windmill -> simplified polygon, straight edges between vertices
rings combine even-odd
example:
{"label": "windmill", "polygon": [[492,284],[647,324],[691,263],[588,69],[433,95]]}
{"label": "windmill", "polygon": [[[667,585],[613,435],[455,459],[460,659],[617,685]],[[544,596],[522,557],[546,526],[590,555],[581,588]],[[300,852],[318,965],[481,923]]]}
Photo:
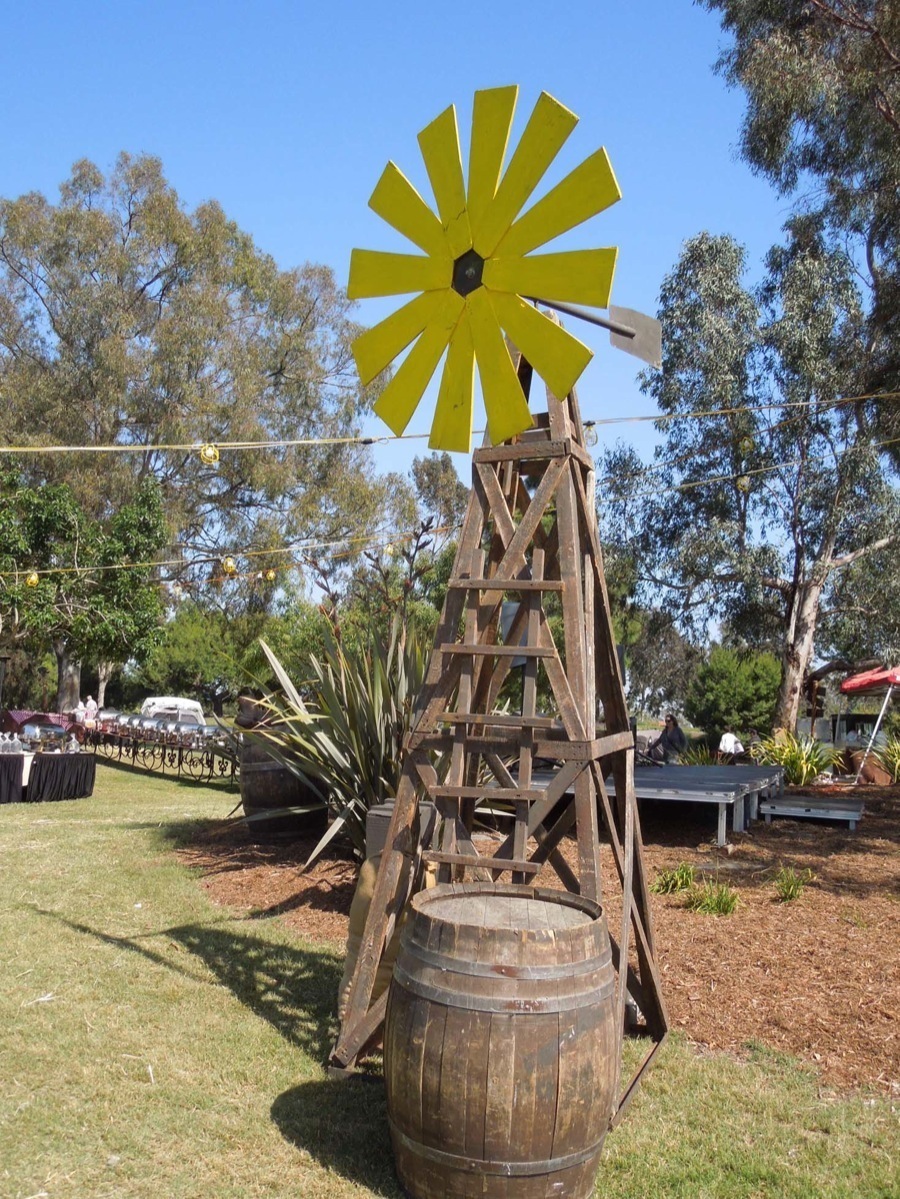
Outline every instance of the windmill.
{"label": "windmill", "polygon": [[[467,175],[463,170],[455,108],[448,108],[420,133],[418,140],[436,203],[434,212],[394,163],[388,163],[369,201],[373,210],[424,253],[352,252],[349,295],[357,299],[417,293],[355,342],[353,350],[363,384],[371,382],[408,348],[374,408],[396,435],[404,432],[443,358],[429,446],[468,453],[472,441],[474,373],[479,373],[487,419],[486,442],[473,453],[472,489],[432,656],[407,744],[402,777],[343,1019],[329,1065],[336,1074],[349,1071],[383,1024],[387,995],[375,993],[376,969],[428,862],[443,882],[506,878],[522,886],[546,868],[567,891],[616,907],[601,871],[601,847],[619,899],[613,941],[618,1062],[629,1008],[641,1012],[640,1030],[652,1042],[629,1084],[617,1095],[610,1122],[618,1120],[669,1028],[661,992],[633,780],[633,742],[614,642],[596,518],[594,463],[586,450],[575,385],[593,354],[548,308],[610,328],[613,342],[651,362],[659,358],[659,325],[640,314],[611,308],[609,320],[571,305],[608,309],[617,251],[613,248],[533,252],[617,202],[621,193],[604,149],[591,155],[523,213],[525,206],[577,123],[577,117],[545,92],[540,96],[504,169],[518,88],[500,87],[475,94]],[[480,801],[509,808],[512,829],[488,854],[479,850],[473,835],[474,812]],[[522,662],[521,712],[502,711],[498,698],[514,664]],[[535,372],[546,384],[547,411],[533,415],[528,402]],[[432,801],[438,820],[426,830],[418,820],[420,799]],[[554,607],[561,616],[562,636],[554,635],[548,614]]]}

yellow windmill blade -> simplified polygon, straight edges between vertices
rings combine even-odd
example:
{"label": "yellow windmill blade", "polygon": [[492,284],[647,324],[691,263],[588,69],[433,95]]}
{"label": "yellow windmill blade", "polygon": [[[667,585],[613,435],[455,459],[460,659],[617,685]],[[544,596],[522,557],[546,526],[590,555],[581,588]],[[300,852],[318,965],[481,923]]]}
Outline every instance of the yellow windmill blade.
{"label": "yellow windmill blade", "polygon": [[591,349],[518,296],[488,291],[492,308],[499,324],[531,365],[544,378],[555,396],[563,399],[574,386],[592,357]]}
{"label": "yellow windmill blade", "polygon": [[389,162],[369,200],[369,206],[388,223],[428,254],[438,259],[450,258],[450,253],[440,220],[434,214],[420,195],[393,162]]}
{"label": "yellow windmill blade", "polygon": [[567,394],[591,358],[590,350],[530,304],[529,297],[607,307],[616,260],[615,248],[529,254],[599,213],[620,198],[619,188],[604,150],[591,155],[523,214],[519,215],[578,121],[576,116],[549,95],[542,92],[504,171],[518,88],[510,86],[476,92],[473,110],[467,181],[463,172],[455,108],[449,107],[424,129],[418,139],[436,203],[436,214],[393,162],[388,164],[369,200],[374,211],[427,255],[353,250],[348,291],[350,299],[420,293],[354,342],[353,350],[362,382],[369,383],[408,347],[412,347],[374,407],[396,434],[404,431],[446,350],[429,444],[433,449],[470,449],[475,365],[481,381],[491,441],[506,440],[532,426],[532,419],[506,343],[510,338],[558,396]]}
{"label": "yellow windmill blade", "polygon": [[470,449],[473,418],[473,392],[475,357],[475,350],[470,322],[461,320],[449,344],[446,363],[442,376],[429,443],[430,448],[467,453]]}
{"label": "yellow windmill blade", "polygon": [[533,420],[509,353],[503,333],[485,289],[480,288],[467,297],[466,304],[485,405],[489,437],[494,444],[498,444],[533,426]]}
{"label": "yellow windmill blade", "polygon": [[578,118],[561,104],[546,93],[542,93],[529,120],[523,135],[493,199],[477,228],[473,230],[473,245],[477,252],[486,258],[490,256],[522,207],[527,201],[577,123]]}
{"label": "yellow windmill blade", "polygon": [[367,385],[379,374],[420,334],[439,312],[443,301],[443,294],[440,290],[422,293],[378,324],[360,335],[351,346],[362,384]]}
{"label": "yellow windmill blade", "polygon": [[488,259],[483,266],[483,283],[486,288],[497,291],[584,304],[605,308],[609,302],[617,252],[614,248],[593,250],[581,250],[521,257]]}
{"label": "yellow windmill blade", "polygon": [[438,211],[451,255],[454,259],[472,248],[472,242],[468,216],[455,107],[451,106],[419,134],[419,144],[438,206]]}
{"label": "yellow windmill blade", "polygon": [[348,296],[352,299],[380,297],[417,291],[442,290],[447,288],[452,280],[453,264],[450,259],[438,259],[432,256],[427,257],[354,249],[352,253]]}
{"label": "yellow windmill blade", "polygon": [[494,252],[495,257],[521,256],[575,227],[610,206],[622,197],[606,152],[601,148],[567,176],[558,185],[514,223],[501,240]]}
{"label": "yellow windmill blade", "polygon": [[467,204],[471,227],[477,227],[496,193],[511,130],[518,94],[517,86],[476,91],[474,100],[469,157]]}
{"label": "yellow windmill blade", "polygon": [[374,405],[375,411],[398,436],[403,433],[448,344],[465,307],[465,300],[451,290],[445,293],[437,316],[428,324],[404,361]]}

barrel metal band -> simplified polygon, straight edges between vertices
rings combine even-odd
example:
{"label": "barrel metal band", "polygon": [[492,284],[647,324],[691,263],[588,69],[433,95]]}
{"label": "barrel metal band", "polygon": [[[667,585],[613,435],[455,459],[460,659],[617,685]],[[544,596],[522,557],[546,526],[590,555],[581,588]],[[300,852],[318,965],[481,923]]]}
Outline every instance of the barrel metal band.
{"label": "barrel metal band", "polygon": [[445,954],[437,953],[417,944],[406,950],[418,961],[446,972],[468,976],[511,978],[530,980],[567,978],[589,974],[609,966],[611,962],[611,953],[608,948],[601,958],[588,959],[579,963],[560,963],[544,966],[512,965],[501,965],[494,963],[477,963],[451,958]]}
{"label": "barrel metal band", "polygon": [[605,1138],[601,1138],[586,1149],[565,1156],[539,1161],[516,1161],[510,1162],[490,1161],[462,1156],[428,1146],[412,1139],[398,1129],[392,1119],[390,1125],[392,1135],[399,1144],[413,1154],[447,1168],[478,1174],[512,1177],[522,1177],[554,1173],[577,1166],[600,1154]]}
{"label": "barrel metal band", "polygon": [[584,1008],[586,998],[590,997],[596,1002],[605,999],[613,993],[615,979],[610,977],[598,988],[568,996],[553,996],[529,998],[466,995],[452,989],[430,985],[411,975],[398,960],[394,967],[393,981],[414,995],[455,1009],[504,1013],[553,1013]]}

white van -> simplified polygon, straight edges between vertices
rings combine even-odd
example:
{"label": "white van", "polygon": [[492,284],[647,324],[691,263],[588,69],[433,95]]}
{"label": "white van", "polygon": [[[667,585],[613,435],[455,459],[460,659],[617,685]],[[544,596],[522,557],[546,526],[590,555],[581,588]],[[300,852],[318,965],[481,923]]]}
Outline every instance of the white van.
{"label": "white van", "polygon": [[197,701],[181,697],[166,696],[148,697],[143,703],[141,709],[141,716],[162,719],[175,720],[180,722],[201,725],[205,725],[206,721],[201,704]]}

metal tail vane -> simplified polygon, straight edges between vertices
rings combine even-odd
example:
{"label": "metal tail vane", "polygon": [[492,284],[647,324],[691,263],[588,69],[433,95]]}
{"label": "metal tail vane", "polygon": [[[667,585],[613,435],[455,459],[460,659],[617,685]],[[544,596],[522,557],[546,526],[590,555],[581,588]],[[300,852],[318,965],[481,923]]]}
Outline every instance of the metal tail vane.
{"label": "metal tail vane", "polygon": [[640,313],[609,321],[564,307],[572,303],[608,308],[617,252],[610,248],[531,254],[538,248],[616,203],[621,194],[605,150],[597,150],[520,216],[521,211],[577,123],[578,117],[546,93],[541,94],[504,172],[503,168],[519,88],[512,86],[475,92],[467,181],[464,177],[455,108],[451,105],[420,133],[418,140],[436,201],[436,214],[392,161],[388,163],[370,199],[370,208],[423,251],[425,255],[353,250],[348,293],[352,299],[418,293],[413,299],[354,341],[353,350],[362,383],[369,383],[408,347],[412,347],[376,402],[375,410],[396,435],[403,433],[446,350],[429,445],[433,448],[468,452],[471,446],[474,370],[477,363],[486,408],[489,438],[496,445],[534,425],[505,340],[508,336],[558,397],[568,395],[593,355],[590,349],[527,301],[527,296],[613,329],[614,343],[635,352],[644,346]]}

